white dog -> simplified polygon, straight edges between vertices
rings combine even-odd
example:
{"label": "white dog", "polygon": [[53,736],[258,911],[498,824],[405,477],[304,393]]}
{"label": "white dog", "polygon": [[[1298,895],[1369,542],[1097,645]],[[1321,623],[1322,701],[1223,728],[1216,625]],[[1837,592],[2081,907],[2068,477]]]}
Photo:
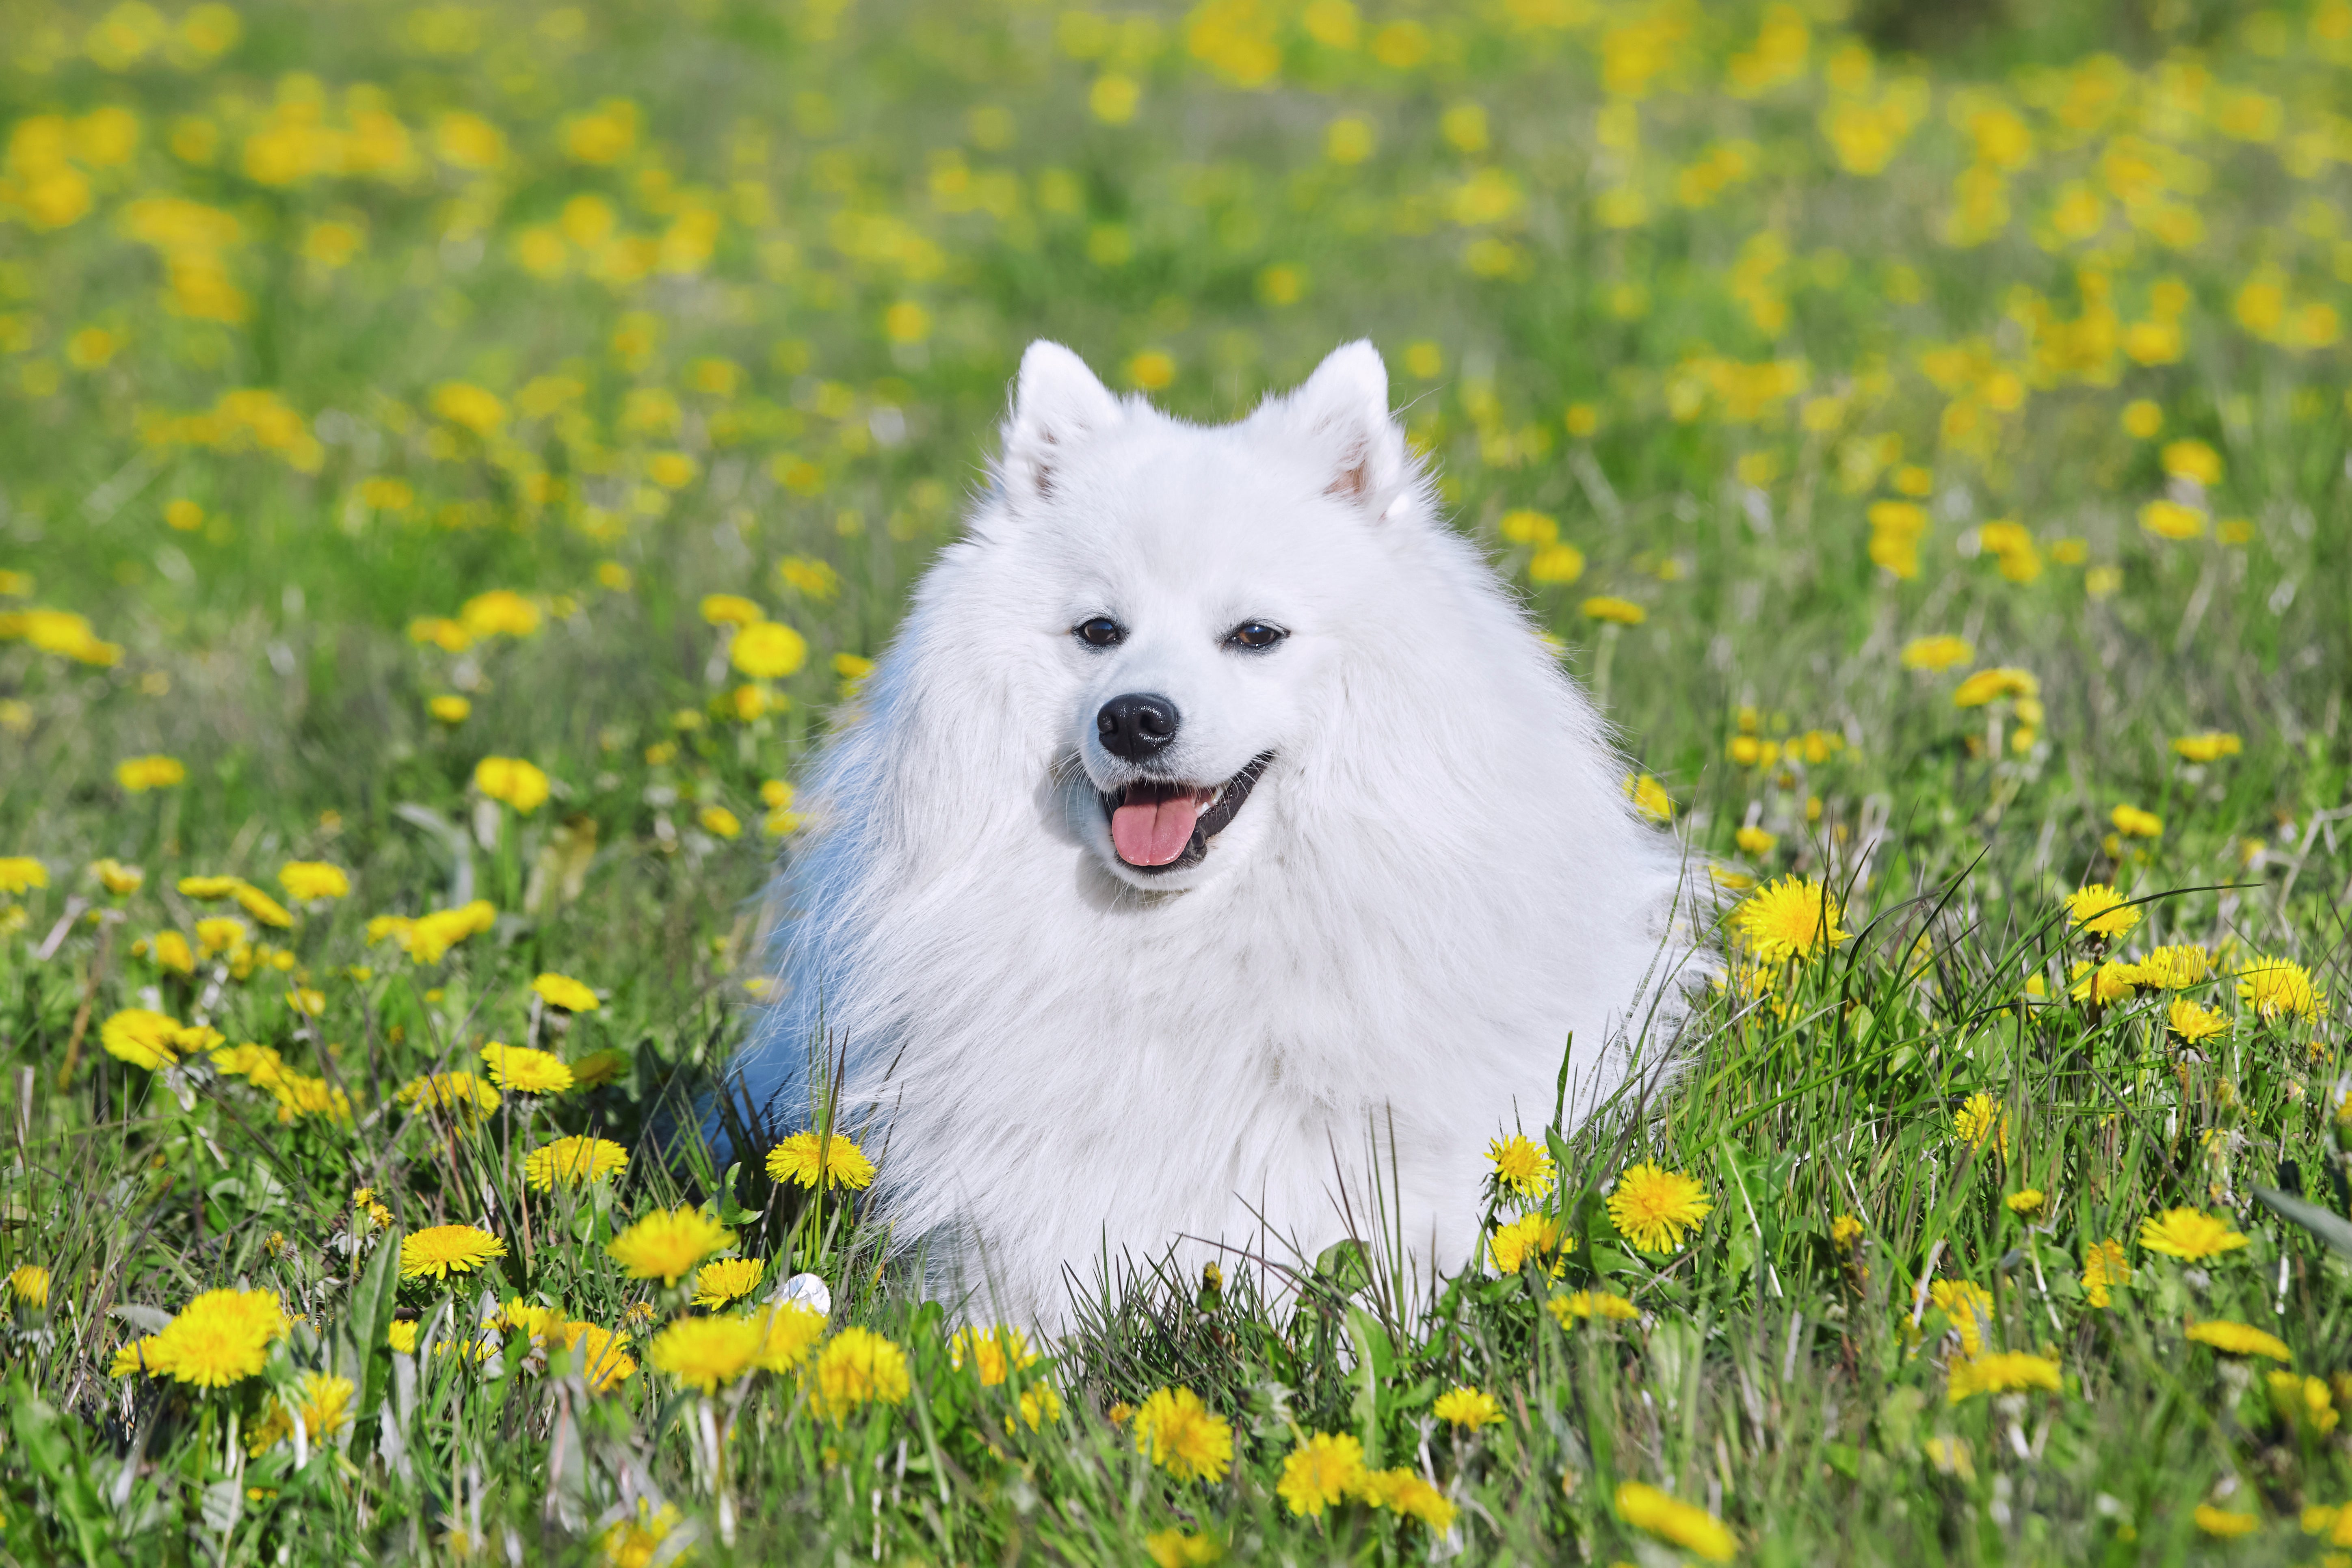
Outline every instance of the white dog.
{"label": "white dog", "polygon": [[1635,817],[1602,723],[1477,552],[1437,517],[1429,483],[1388,410],[1385,366],[1366,342],[1338,349],[1303,385],[1231,426],[1198,427],[1110,394],[1069,350],[1041,341],[1024,355],[992,490],[919,584],[902,628],[814,773],[812,826],[780,885],[783,994],[737,1065],[738,1092],[781,1131],[808,1125],[813,1039],[845,1052],[840,1122],[883,1144],[877,1194],[899,1243],[926,1245],[935,1287],[969,1290],[962,1310],[1058,1327],[1102,1261],[1266,1255],[1309,1257],[1355,1226],[1370,1237],[1367,1152],[1375,1131],[1386,1224],[1423,1268],[1456,1266],[1475,1246],[1487,1139],[1550,1120],[1563,1051],[1588,1097],[1615,1087],[1633,1037],[1654,1056],[1683,1012],[1674,845]]}

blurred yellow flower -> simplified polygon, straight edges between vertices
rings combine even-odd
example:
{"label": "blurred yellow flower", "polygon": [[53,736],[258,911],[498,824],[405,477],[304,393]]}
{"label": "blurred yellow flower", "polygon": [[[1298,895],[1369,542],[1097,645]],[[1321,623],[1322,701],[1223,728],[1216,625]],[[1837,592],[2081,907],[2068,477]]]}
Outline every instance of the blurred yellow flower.
{"label": "blurred yellow flower", "polygon": [[1573,1249],[1574,1239],[1564,1237],[1558,1219],[1540,1214],[1531,1214],[1496,1228],[1487,1241],[1498,1274],[1507,1277],[1517,1274],[1527,1262],[1555,1258],[1561,1251]]}
{"label": "blurred yellow flower", "polygon": [[2111,812],[2111,819],[2118,832],[2126,837],[2152,838],[2161,836],[2164,823],[2154,813],[2127,805],[2118,805]]}
{"label": "blurred yellow flower", "polygon": [[348,876],[341,868],[330,863],[312,861],[288,861],[279,870],[278,879],[291,899],[302,902],[326,899],[341,899],[349,895],[350,886]]}
{"label": "blurred yellow flower", "polygon": [[1620,625],[1640,625],[1646,619],[1646,611],[1642,605],[1623,598],[1604,595],[1587,598],[1580,606],[1580,612],[1590,618]]}
{"label": "blurred yellow flower", "polygon": [[471,702],[467,698],[455,694],[437,694],[428,700],[427,708],[430,716],[438,722],[452,727],[463,723],[471,713]]}
{"label": "blurred yellow flower", "polygon": [[1319,1516],[1328,1508],[1339,1503],[1358,1490],[1365,1473],[1360,1442],[1353,1436],[1312,1433],[1286,1456],[1276,1490],[1294,1516]]}
{"label": "blurred yellow flower", "polygon": [[1999,1152],[2006,1159],[2009,1149],[2009,1126],[2006,1110],[1993,1095],[1980,1091],[1969,1095],[1954,1115],[1953,1129],[1955,1137],[1973,1151],[1982,1149],[1988,1142],[1995,1142]]}
{"label": "blurred yellow flower", "polygon": [[594,992],[583,983],[561,973],[547,972],[539,974],[532,983],[530,989],[546,1005],[574,1013],[596,1011],[602,1006]]}
{"label": "blurred yellow flower", "polygon": [[1961,708],[1980,707],[2004,698],[2037,699],[2039,692],[2038,679],[2028,671],[2011,668],[1991,668],[1979,670],[1967,677],[1953,694],[1954,706]]}
{"label": "blurred yellow flower", "polygon": [[738,671],[755,679],[774,679],[788,676],[803,666],[808,648],[804,639],[795,630],[779,622],[762,621],[741,628],[733,638],[729,650],[730,661]]}
{"label": "blurred yellow flower", "polygon": [[734,1245],[736,1236],[710,1216],[688,1205],[668,1210],[656,1209],[641,1218],[606,1245],[606,1250],[633,1279],[661,1279],[665,1285],[672,1285],[711,1254]]}
{"label": "blurred yellow flower", "polygon": [[2111,1289],[2131,1285],[2133,1274],[2121,1239],[2111,1239],[2091,1242],[2086,1249],[2081,1280],[2086,1300],[2093,1308],[2109,1307]]}
{"label": "blurred yellow flower", "polygon": [[1436,1399],[1431,1412],[1436,1418],[1465,1430],[1475,1432],[1486,1426],[1499,1423],[1503,1418],[1501,1408],[1494,1395],[1469,1385],[1458,1385]]}
{"label": "blurred yellow flower", "polygon": [[867,1404],[900,1405],[911,1391],[908,1363],[903,1349],[891,1341],[861,1327],[845,1328],[817,1353],[803,1378],[812,1409],[822,1418],[839,1423]]}
{"label": "blurred yellow flower", "polygon": [[949,1346],[951,1367],[961,1369],[970,1363],[979,1382],[985,1387],[1004,1384],[1013,1372],[1028,1368],[1040,1359],[1030,1346],[1026,1335],[1018,1328],[999,1324],[990,1328],[964,1327],[952,1335]]}
{"label": "blurred yellow flower", "polygon": [[720,1384],[732,1383],[752,1371],[762,1337],[761,1325],[746,1316],[685,1318],[669,1324],[653,1340],[646,1357],[651,1367],[706,1394],[712,1394]]}
{"label": "blurred yellow flower", "polygon": [[1138,1447],[1149,1462],[1182,1480],[1223,1481],[1231,1466],[1234,1450],[1233,1431],[1223,1417],[1208,1409],[1193,1390],[1180,1386],[1160,1388],[1148,1396],[1130,1418],[1129,1428]]}
{"label": "blurred yellow flower", "polygon": [[423,1075],[410,1079],[394,1093],[395,1101],[419,1110],[431,1109],[446,1111],[467,1122],[499,1109],[503,1100],[499,1092],[468,1072],[463,1069]]}
{"label": "blurred yellow flower", "polygon": [[51,1272],[45,1267],[27,1264],[16,1267],[6,1277],[5,1282],[15,1303],[37,1310],[47,1307],[51,1285]]}
{"label": "blurred yellow flower", "polygon": [[163,754],[126,759],[116,766],[116,777],[119,784],[126,792],[136,794],[157,789],[175,787],[184,782],[186,775],[185,766],[176,759]]}
{"label": "blurred yellow flower", "polygon": [[474,787],[487,798],[506,803],[521,815],[529,816],[548,799],[551,788],[547,775],[534,764],[520,759],[488,755],[478,762],[473,777]]}
{"label": "blurred yellow flower", "polygon": [[93,862],[89,868],[109,893],[121,898],[137,892],[144,883],[145,874],[142,868],[124,865],[108,857]]}
{"label": "blurred yellow flower", "polygon": [[2211,1320],[2190,1324],[2185,1334],[2189,1341],[2209,1345],[2231,1354],[2264,1357],[2284,1363],[2293,1361],[2292,1352],[2284,1342],[2273,1334],[2243,1323],[2230,1321]]}
{"label": "blurred yellow flower", "polygon": [[1950,1364],[1948,1381],[1948,1403],[1956,1405],[1978,1394],[2021,1392],[2037,1389],[2053,1393],[2063,1392],[2060,1363],[2053,1359],[2025,1352],[1992,1352],[1976,1356],[1955,1357]]}
{"label": "blurred yellow flower", "polygon": [[1629,1480],[1620,1484],[1613,1497],[1615,1511],[1626,1524],[1664,1540],[1710,1563],[1727,1563],[1737,1554],[1738,1540],[1731,1531],[1709,1512],[1643,1483]]}
{"label": "blurred yellow flower", "polygon": [[2242,752],[2242,740],[2233,732],[2210,731],[2204,733],[2176,738],[2170,743],[2173,752],[2189,762],[2203,763],[2239,754]]}
{"label": "blurred yellow flower", "polygon": [[722,805],[711,805],[701,807],[697,817],[698,823],[707,831],[719,838],[730,840],[740,836],[741,829],[740,820],[730,811]]}
{"label": "blurred yellow flower", "polygon": [[2188,1206],[2166,1211],[2159,1216],[2142,1221],[2138,1235],[2139,1245],[2148,1249],[2188,1261],[2198,1261],[2247,1247],[2250,1238],[2231,1229],[2225,1220]]}
{"label": "blurred yellow flower", "polygon": [[1974,657],[1974,646],[1964,638],[1948,634],[1917,638],[1906,645],[1901,655],[1901,663],[1907,668],[1929,671],[1940,671],[1968,661]]}
{"label": "blurred yellow flower", "polygon": [[49,884],[47,869],[38,859],[29,857],[0,857],[0,893],[16,894],[31,889],[47,888]]}
{"label": "blurred yellow flower", "polygon": [[730,594],[712,594],[704,596],[699,603],[699,613],[706,623],[715,626],[732,626],[740,628],[760,624],[765,620],[763,609],[755,602],[744,596]]}
{"label": "blurred yellow flower", "polygon": [[587,1135],[570,1135],[555,1140],[531,1152],[525,1159],[525,1178],[533,1191],[549,1192],[559,1182],[569,1184],[595,1181],[626,1169],[629,1163],[628,1152],[616,1142]]}

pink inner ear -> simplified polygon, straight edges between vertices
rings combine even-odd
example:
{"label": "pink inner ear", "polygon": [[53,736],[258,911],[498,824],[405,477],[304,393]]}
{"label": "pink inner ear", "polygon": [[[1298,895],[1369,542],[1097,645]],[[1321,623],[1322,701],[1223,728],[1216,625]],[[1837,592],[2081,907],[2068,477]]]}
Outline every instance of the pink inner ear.
{"label": "pink inner ear", "polygon": [[1347,455],[1346,464],[1325,490],[1326,494],[1360,502],[1369,501],[1370,492],[1370,455],[1364,447],[1359,447]]}

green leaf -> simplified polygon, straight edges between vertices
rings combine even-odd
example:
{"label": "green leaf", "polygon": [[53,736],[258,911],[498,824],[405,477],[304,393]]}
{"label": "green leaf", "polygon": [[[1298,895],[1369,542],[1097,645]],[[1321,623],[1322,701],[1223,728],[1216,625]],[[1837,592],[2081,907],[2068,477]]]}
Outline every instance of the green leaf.
{"label": "green leaf", "polygon": [[386,1338],[394,1317],[399,1275],[397,1264],[403,1232],[396,1226],[383,1234],[352,1290],[342,1331],[348,1341],[338,1347],[337,1363],[361,1389],[357,1411],[373,1415],[381,1402],[390,1369],[390,1352]]}
{"label": "green leaf", "polygon": [[2342,1256],[2352,1259],[2352,1222],[2303,1200],[2272,1188],[2255,1186],[2252,1190],[2258,1200],[2282,1216],[2305,1227]]}

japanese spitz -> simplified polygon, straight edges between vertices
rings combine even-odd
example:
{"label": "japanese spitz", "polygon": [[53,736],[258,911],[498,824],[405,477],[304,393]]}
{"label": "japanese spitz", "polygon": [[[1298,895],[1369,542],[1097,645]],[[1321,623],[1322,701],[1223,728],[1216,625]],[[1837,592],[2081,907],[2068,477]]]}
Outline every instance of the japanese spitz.
{"label": "japanese spitz", "polygon": [[1482,556],[1438,516],[1429,479],[1389,412],[1384,363],[1368,342],[1340,347],[1300,386],[1229,426],[1200,427],[1110,393],[1069,350],[1041,341],[1025,352],[990,490],[920,584],[900,630],[812,773],[811,825],[777,887],[782,994],[734,1068],[736,1091],[778,1132],[808,1125],[819,1057],[838,1063],[839,1122],[882,1156],[877,1193],[898,1244],[924,1247],[932,1288],[958,1292],[963,1314],[1066,1325],[1075,1287],[1145,1261],[1308,1258],[1350,1230],[1401,1239],[1419,1268],[1456,1266],[1475,1247],[1487,1139],[1550,1120],[1564,1055],[1581,1105],[1617,1085],[1634,1040],[1650,1059],[1683,1014],[1675,849],[1634,814],[1603,724]]}

